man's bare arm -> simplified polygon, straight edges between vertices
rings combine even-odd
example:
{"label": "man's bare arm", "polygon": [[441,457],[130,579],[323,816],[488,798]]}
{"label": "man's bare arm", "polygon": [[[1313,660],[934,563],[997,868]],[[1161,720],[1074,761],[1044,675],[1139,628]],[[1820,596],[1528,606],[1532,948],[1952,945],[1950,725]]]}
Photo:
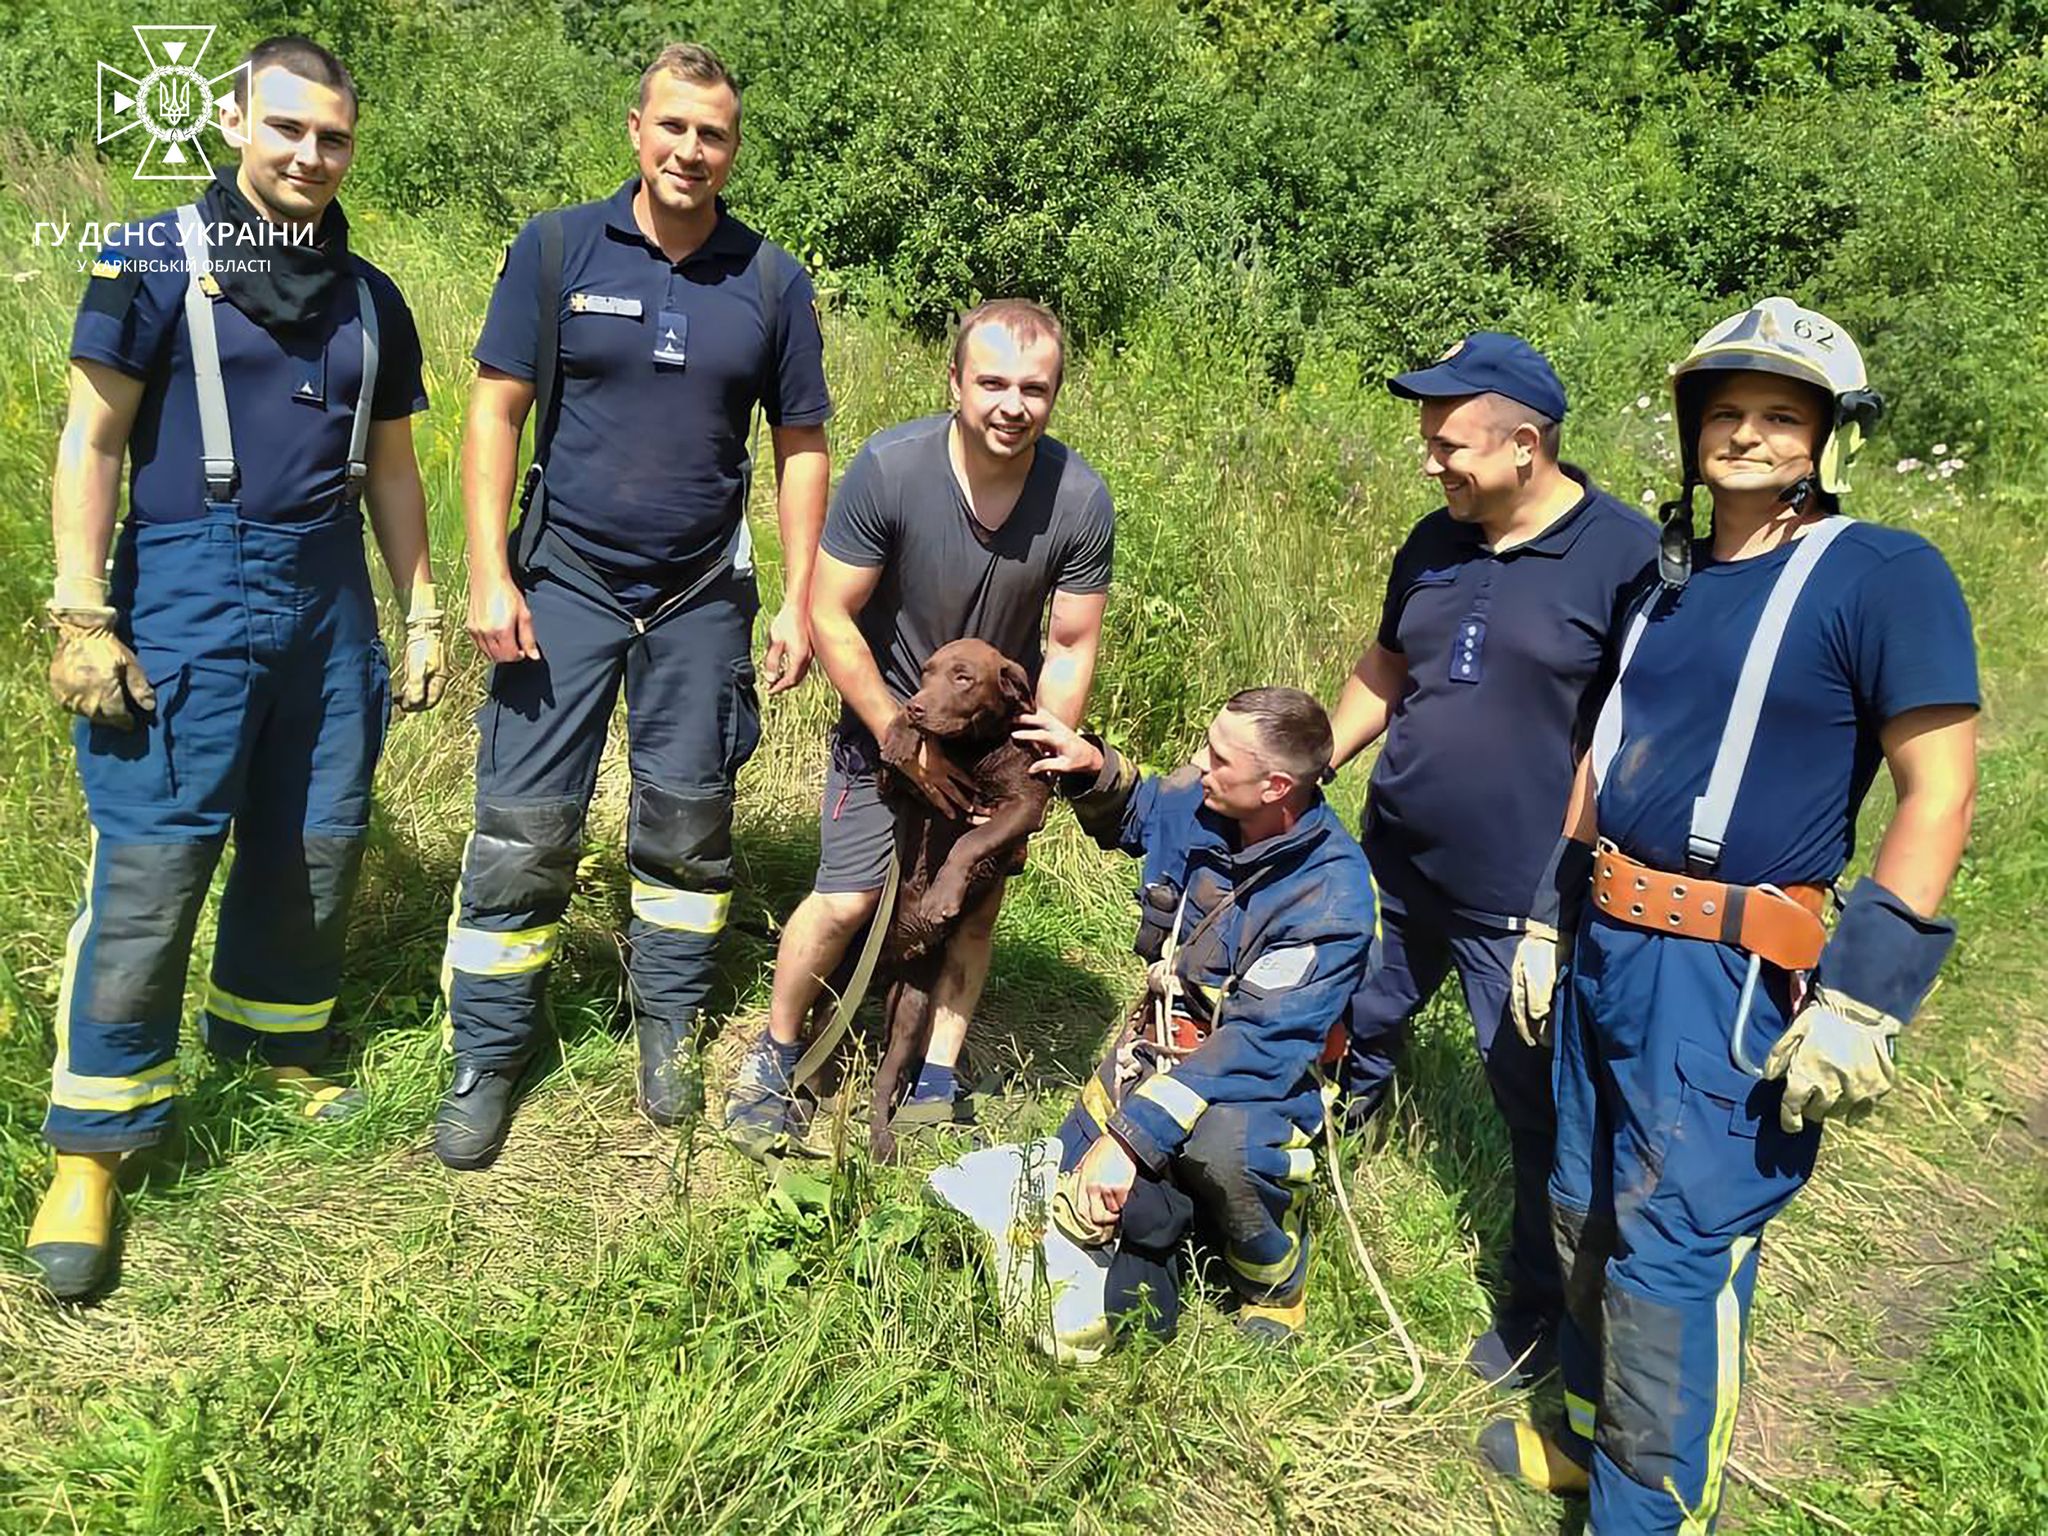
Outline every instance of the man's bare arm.
{"label": "man's bare arm", "polygon": [[426,504],[415,451],[411,417],[372,421],[368,446],[368,477],[366,495],[372,530],[395,590],[405,594],[432,583]]}
{"label": "man's bare arm", "polygon": [[1405,656],[1376,642],[1368,645],[1344,687],[1331,718],[1334,741],[1332,768],[1341,767],[1382,736],[1407,682],[1408,668]]}
{"label": "man's bare arm", "polygon": [[826,514],[830,477],[829,449],[824,425],[771,428],[778,490],[777,514],[784,583],[783,603],[770,622],[768,647],[761,668],[769,680],[770,694],[797,687],[809,670],[815,648],[808,617],[819,540]]}
{"label": "man's bare arm", "polygon": [[857,618],[880,584],[881,568],[851,565],[826,552],[820,552],[815,563],[809,614],[811,632],[819,660],[836,690],[879,742],[899,709],[857,624]]}
{"label": "man's bare arm", "polygon": [[1961,860],[1971,827],[1977,779],[1976,743],[1977,711],[1971,706],[1936,706],[1907,711],[1884,724],[1879,739],[1897,791],[1897,808],[1878,846],[1871,876],[1924,917],[1935,916]]}
{"label": "man's bare arm", "polygon": [[1055,592],[1051,605],[1046,654],[1037,687],[1037,707],[1077,727],[1086,708],[1098,662],[1102,625],[1108,593]]}
{"label": "man's bare arm", "polygon": [[[104,602],[106,564],[119,505],[121,472],[128,441],[146,383],[102,364],[73,360],[70,369],[69,400],[52,479],[52,527],[60,606],[93,606]],[[66,593],[81,597],[95,591],[90,602],[71,602]]]}
{"label": "man's bare arm", "polygon": [[520,435],[535,398],[535,384],[484,366],[471,390],[462,454],[462,475],[470,590],[468,630],[488,659],[502,663],[539,657],[527,607],[509,568],[508,529],[517,480]]}

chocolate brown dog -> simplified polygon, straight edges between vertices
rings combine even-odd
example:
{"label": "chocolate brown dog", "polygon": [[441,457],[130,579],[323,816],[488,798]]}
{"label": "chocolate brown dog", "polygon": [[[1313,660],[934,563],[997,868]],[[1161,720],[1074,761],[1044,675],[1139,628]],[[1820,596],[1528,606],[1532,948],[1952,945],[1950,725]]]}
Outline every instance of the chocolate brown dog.
{"label": "chocolate brown dog", "polygon": [[[894,811],[900,888],[880,956],[892,972],[884,1050],[872,1085],[870,1152],[879,1161],[893,1160],[896,1141],[889,1124],[908,1071],[922,1059],[931,1026],[932,994],[944,961],[944,945],[962,915],[1002,877],[1020,868],[1026,841],[1042,823],[1051,787],[1030,771],[1034,754],[1010,740],[1016,718],[1031,708],[1030,681],[1023,667],[979,639],[950,642],[935,652],[923,667],[920,688],[905,705],[880,743],[886,797]],[[921,748],[942,753],[973,782],[975,801],[986,814],[978,823],[946,816],[934,808],[905,773]]]}

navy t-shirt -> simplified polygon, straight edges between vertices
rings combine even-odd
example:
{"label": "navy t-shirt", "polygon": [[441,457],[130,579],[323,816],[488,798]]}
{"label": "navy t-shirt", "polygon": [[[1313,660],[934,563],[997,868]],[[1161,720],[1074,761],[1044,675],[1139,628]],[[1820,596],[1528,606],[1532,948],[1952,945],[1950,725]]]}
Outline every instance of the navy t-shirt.
{"label": "navy t-shirt", "polygon": [[[886,429],[866,441],[837,488],[821,538],[821,549],[849,565],[884,569],[857,622],[884,680],[899,698],[916,692],[923,664],[941,645],[963,638],[981,639],[1024,666],[1035,682],[1043,657],[1043,626],[1053,592],[1106,592],[1112,576],[1114,512],[1108,487],[1082,457],[1048,435],[1039,440],[1025,485],[1009,518],[993,534],[978,527],[953,472],[948,445],[949,412]],[[848,727],[857,724],[850,710],[842,717]]]}
{"label": "navy t-shirt", "polygon": [[1496,552],[1484,545],[1480,530],[1439,509],[1418,524],[1392,562],[1377,640],[1406,659],[1407,677],[1372,776],[1361,841],[1383,878],[1397,861],[1430,881],[1456,911],[1480,921],[1513,924],[1525,917],[1560,830],[1578,757],[1586,748],[1618,656],[1616,619],[1656,550],[1654,525],[1567,467],[1586,494],[1537,538]]}
{"label": "navy t-shirt", "polygon": [[[352,277],[338,284],[324,324],[301,341],[277,338],[223,299],[211,301],[231,430],[240,475],[241,515],[258,522],[314,522],[331,515],[345,487],[349,444],[363,361],[358,289]],[[74,325],[70,358],[110,367],[146,383],[129,441],[132,518],[140,522],[177,522],[203,516],[206,499],[196,393],[184,306],[188,277],[174,212],[117,231],[95,264]],[[368,281],[379,323],[379,368],[372,404],[373,419],[394,420],[426,409],[420,342],[412,316],[395,283],[352,251],[353,268]]]}
{"label": "navy t-shirt", "polygon": [[[1885,722],[1913,708],[1980,703],[1970,617],[1958,584],[1938,550],[1916,533],[1857,522],[1824,552],[1790,615],[1714,878],[1742,884],[1830,883],[1840,875],[1852,853],[1857,812],[1882,759],[1878,732]],[[1704,540],[1695,545],[1693,574],[1682,590],[1645,589],[1650,618],[1620,684],[1621,736],[1598,792],[1598,831],[1635,859],[1664,870],[1684,871],[1694,801],[1706,788],[1740,670],[1763,607],[1797,543],[1743,561],[1715,563]]]}
{"label": "navy t-shirt", "polygon": [[[628,607],[644,607],[691,578],[692,568],[719,552],[741,514],[751,413],[758,399],[771,426],[817,426],[831,415],[813,287],[801,265],[784,253],[770,251],[763,278],[780,284],[776,336],[767,336],[759,283],[747,270],[764,238],[723,210],[705,244],[674,263],[639,230],[632,211],[637,177],[610,198],[565,209],[563,275],[559,298],[561,375],[554,433],[547,455],[548,525],[602,576]],[[507,252],[473,356],[482,365],[530,382],[538,369],[540,225],[529,221]]]}

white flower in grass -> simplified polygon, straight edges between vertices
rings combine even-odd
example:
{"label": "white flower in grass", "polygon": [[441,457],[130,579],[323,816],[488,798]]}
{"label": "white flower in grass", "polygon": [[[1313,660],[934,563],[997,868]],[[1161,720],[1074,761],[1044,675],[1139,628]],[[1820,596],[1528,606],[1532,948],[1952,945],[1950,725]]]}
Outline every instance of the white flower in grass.
{"label": "white flower in grass", "polygon": [[1895,466],[1895,473],[1903,475],[1922,468],[1922,461],[1917,458],[1908,456],[1899,460]]}
{"label": "white flower in grass", "polygon": [[1646,507],[1654,505],[1656,500],[1656,495],[1654,491],[1646,488],[1641,494],[1641,503]]}
{"label": "white flower in grass", "polygon": [[1936,443],[1930,450],[1933,455],[1939,457],[1948,454],[1949,445],[1945,443]]}
{"label": "white flower in grass", "polygon": [[1640,410],[1645,410],[1649,409],[1652,403],[1651,397],[1647,395],[1643,395],[1638,397],[1634,403],[1635,409]]}

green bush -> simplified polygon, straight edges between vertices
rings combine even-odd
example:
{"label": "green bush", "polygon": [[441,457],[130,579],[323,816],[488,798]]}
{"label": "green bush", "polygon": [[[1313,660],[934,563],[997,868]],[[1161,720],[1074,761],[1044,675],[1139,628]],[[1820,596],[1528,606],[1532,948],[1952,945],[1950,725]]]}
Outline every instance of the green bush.
{"label": "green bush", "polygon": [[[341,50],[362,81],[369,126],[351,196],[363,205],[466,222],[492,244],[541,206],[602,195],[631,169],[621,123],[639,67],[671,35],[696,34],[724,51],[748,87],[735,206],[819,269],[826,290],[936,336],[960,307],[995,293],[1027,293],[1056,305],[1080,344],[1120,346],[1163,324],[1289,388],[1310,356],[1339,356],[1370,377],[1433,354],[1476,325],[1520,329],[1569,360],[1628,353],[1635,371],[1596,387],[1631,398],[1711,320],[1772,291],[1833,312],[1862,340],[1907,450],[1961,438],[2012,462],[2035,459],[2048,381],[2048,177],[2044,0],[1928,0],[1901,8],[1840,0],[1678,6],[1661,0],[1141,0],[1116,8],[1078,0],[1005,10],[973,0],[707,0],[684,14],[650,0],[229,1],[216,9],[222,60],[264,31],[303,27]],[[63,148],[90,133],[79,97],[96,58],[131,54],[126,13],[107,0],[36,1],[0,52],[0,127]]]}

